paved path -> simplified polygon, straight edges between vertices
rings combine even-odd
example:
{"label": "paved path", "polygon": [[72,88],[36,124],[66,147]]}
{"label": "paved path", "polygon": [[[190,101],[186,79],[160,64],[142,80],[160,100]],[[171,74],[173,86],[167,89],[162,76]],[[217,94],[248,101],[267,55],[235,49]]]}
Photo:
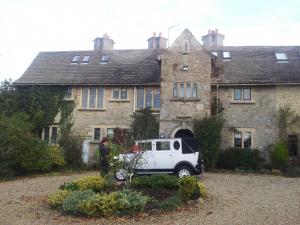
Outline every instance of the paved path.
{"label": "paved path", "polygon": [[66,216],[56,211],[49,209],[46,203],[48,193],[56,190],[59,185],[76,178],[89,174],[96,174],[92,172],[85,174],[58,176],[47,176],[32,178],[26,178],[8,182],[0,183],[0,225],[16,225],[20,224],[24,225],[63,224],[132,224],[161,224],[165,225],[188,224],[194,225],[198,224],[213,225],[246,225],[250,224],[267,225],[300,225],[300,178],[288,178],[265,175],[249,175],[222,173],[209,173],[205,174],[203,180],[206,185],[210,195],[209,200],[200,203],[199,208],[193,208],[187,211],[178,211],[157,216],[149,216],[145,215],[135,219],[126,218],[108,219],[94,219]]}

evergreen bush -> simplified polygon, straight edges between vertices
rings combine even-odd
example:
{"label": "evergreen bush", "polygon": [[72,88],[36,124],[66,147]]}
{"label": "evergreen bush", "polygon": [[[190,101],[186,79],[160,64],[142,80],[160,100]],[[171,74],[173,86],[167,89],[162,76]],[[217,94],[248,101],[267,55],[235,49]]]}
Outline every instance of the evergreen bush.
{"label": "evergreen bush", "polygon": [[288,161],[288,157],[289,157],[288,153],[288,149],[286,144],[284,142],[280,141],[275,145],[274,149],[271,154],[271,156],[272,164],[273,168],[281,169],[282,170],[287,167]]}
{"label": "evergreen bush", "polygon": [[222,169],[231,169],[229,170],[240,169],[253,170],[261,168],[264,162],[264,160],[260,155],[260,151],[256,149],[231,148],[228,149],[221,152],[220,152],[217,163],[216,167]]}

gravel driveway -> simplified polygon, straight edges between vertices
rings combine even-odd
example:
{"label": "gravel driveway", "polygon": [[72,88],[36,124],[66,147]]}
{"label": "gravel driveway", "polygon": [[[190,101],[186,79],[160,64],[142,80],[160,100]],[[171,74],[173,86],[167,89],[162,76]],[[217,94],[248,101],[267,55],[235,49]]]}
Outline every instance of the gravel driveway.
{"label": "gravel driveway", "polygon": [[178,211],[157,216],[153,216],[143,215],[134,219],[127,218],[107,219],[94,219],[66,216],[56,211],[49,209],[46,203],[48,193],[56,190],[59,185],[76,178],[89,174],[96,174],[93,172],[83,174],[56,176],[48,176],[32,178],[26,178],[8,182],[0,183],[0,225],[25,224],[32,225],[36,224],[40,225],[47,224],[95,224],[153,224],[174,225],[178,224],[233,225],[246,225],[250,224],[267,225],[300,225],[300,178],[287,178],[275,176],[263,175],[251,175],[221,173],[205,173],[203,180],[207,187],[210,196],[208,200],[201,201],[199,207],[183,211]]}

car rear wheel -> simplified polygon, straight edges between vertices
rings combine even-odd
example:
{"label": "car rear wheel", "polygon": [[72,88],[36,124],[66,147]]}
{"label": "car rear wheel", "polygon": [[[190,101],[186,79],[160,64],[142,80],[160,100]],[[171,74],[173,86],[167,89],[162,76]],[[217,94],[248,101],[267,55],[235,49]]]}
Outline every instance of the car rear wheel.
{"label": "car rear wheel", "polygon": [[126,179],[126,171],[123,169],[118,169],[115,174],[115,176],[116,180],[121,181],[125,181]]}
{"label": "car rear wheel", "polygon": [[177,173],[177,177],[181,179],[181,178],[186,177],[188,177],[192,175],[192,173],[191,169],[187,166],[182,166],[178,168]]}

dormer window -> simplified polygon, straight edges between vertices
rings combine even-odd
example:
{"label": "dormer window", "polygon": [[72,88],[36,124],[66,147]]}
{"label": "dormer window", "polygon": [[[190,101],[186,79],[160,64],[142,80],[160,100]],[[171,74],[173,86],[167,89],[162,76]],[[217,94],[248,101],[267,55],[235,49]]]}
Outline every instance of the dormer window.
{"label": "dormer window", "polygon": [[79,63],[80,59],[80,55],[75,55],[72,60],[71,63]]}
{"label": "dormer window", "polygon": [[104,53],[101,57],[100,62],[100,64],[107,64],[109,59],[109,56],[105,54]]}
{"label": "dormer window", "polygon": [[288,58],[286,54],[287,53],[275,53],[275,55],[277,62],[288,62]]}
{"label": "dormer window", "polygon": [[230,52],[225,51],[224,53],[223,51],[223,59],[231,59],[231,57]]}
{"label": "dormer window", "polygon": [[185,64],[181,66],[181,70],[184,71],[188,71],[188,65]]}
{"label": "dormer window", "polygon": [[88,64],[90,60],[91,56],[90,55],[87,55],[83,56],[83,57],[81,61],[82,64]]}

